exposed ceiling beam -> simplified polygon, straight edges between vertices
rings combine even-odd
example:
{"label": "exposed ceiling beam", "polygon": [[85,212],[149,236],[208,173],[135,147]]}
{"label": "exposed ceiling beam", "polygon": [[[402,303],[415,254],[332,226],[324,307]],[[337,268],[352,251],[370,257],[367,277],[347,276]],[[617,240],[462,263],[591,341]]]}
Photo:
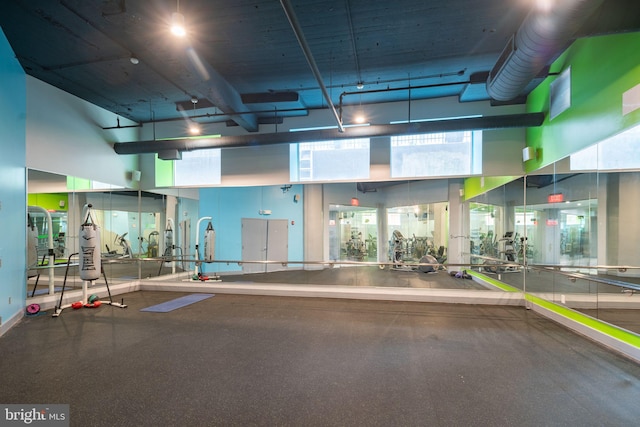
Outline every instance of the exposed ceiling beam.
{"label": "exposed ceiling beam", "polygon": [[229,148],[294,143],[306,141],[315,141],[386,136],[471,130],[484,130],[510,128],[519,128],[540,126],[544,119],[544,113],[524,113],[520,114],[479,117],[409,123],[352,127],[341,132],[337,129],[330,129],[300,132],[290,132],[259,134],[250,134],[212,138],[157,140],[117,143],[113,144],[115,152],[122,155],[131,154],[156,153],[168,151],[175,151],[180,152],[211,148]]}
{"label": "exposed ceiling beam", "polygon": [[187,61],[194,70],[195,74],[199,76],[200,81],[192,86],[196,93],[201,93],[219,109],[223,112],[229,115],[240,114],[234,117],[234,120],[247,131],[252,132],[258,132],[258,127],[257,116],[251,113],[249,109],[242,101],[241,96],[235,88],[218,72],[206,61],[203,60],[192,47],[188,47],[185,51]]}

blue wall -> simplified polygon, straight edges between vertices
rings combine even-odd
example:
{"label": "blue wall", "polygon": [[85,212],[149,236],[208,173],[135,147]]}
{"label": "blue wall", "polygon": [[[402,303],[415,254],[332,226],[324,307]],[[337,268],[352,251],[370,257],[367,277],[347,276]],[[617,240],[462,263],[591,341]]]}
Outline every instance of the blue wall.
{"label": "blue wall", "polygon": [[[213,217],[212,224],[216,232],[216,243],[215,256],[217,260],[242,260],[242,238],[241,219],[246,218],[277,219],[285,219],[289,220],[288,233],[288,258],[292,261],[299,261],[304,260],[303,189],[302,185],[294,185],[286,192],[277,186],[221,188],[209,188],[200,190],[200,202],[199,213],[200,217],[209,216]],[[235,264],[217,264],[213,267],[207,267],[206,271],[236,271],[242,269]],[[271,214],[267,216],[260,215],[259,210],[272,210]],[[200,239],[201,243],[206,223],[202,223]],[[295,194],[300,195],[300,201],[296,203],[293,198]],[[293,226],[290,221],[295,221]]]}
{"label": "blue wall", "polygon": [[0,31],[0,205],[0,224],[2,224],[2,236],[0,240],[0,316],[3,324],[13,317],[22,313],[26,304],[26,150],[26,77],[1,29]]}

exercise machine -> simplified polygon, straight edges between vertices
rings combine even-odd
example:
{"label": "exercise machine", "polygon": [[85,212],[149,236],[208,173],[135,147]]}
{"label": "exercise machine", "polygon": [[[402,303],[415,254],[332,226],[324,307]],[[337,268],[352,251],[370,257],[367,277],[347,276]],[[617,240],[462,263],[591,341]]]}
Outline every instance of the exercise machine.
{"label": "exercise machine", "polygon": [[122,253],[121,257],[124,258],[132,258],[132,252],[131,247],[128,240],[125,238],[129,232],[125,232],[125,233],[121,235],[117,235],[117,233],[114,239],[114,243],[118,244],[122,249]]}
{"label": "exercise machine", "polygon": [[402,233],[398,230],[394,230],[392,234],[392,261],[394,265],[393,268],[398,269],[402,268],[404,263],[404,253],[405,239]]}
{"label": "exercise machine", "polygon": [[37,267],[38,261],[38,256],[37,252],[38,246],[38,229],[32,219],[31,215],[27,212],[27,267],[28,271],[27,276],[28,278],[33,277],[39,277],[39,272],[34,268]]}
{"label": "exercise machine", "polygon": [[366,254],[365,248],[365,244],[362,239],[362,233],[357,231],[352,230],[350,240],[346,244],[346,248],[347,258],[362,261]]}
{"label": "exercise machine", "polygon": [[151,258],[154,258],[158,256],[159,240],[159,232],[157,231],[152,231],[149,235],[147,241],[147,256]]}
{"label": "exercise machine", "polygon": [[[516,262],[516,252],[514,242],[514,231],[508,231],[499,239],[498,243],[502,245],[502,250],[499,251],[500,259],[485,261],[483,268],[487,271],[493,273],[515,272],[519,271],[518,266],[514,265]],[[501,265],[505,263],[510,265]]]}
{"label": "exercise machine", "polygon": [[[53,225],[50,212],[43,208],[38,206],[29,206],[27,211],[32,213],[39,212],[44,214],[46,221],[48,240],[47,253],[43,255],[42,265],[44,265],[45,258],[48,258],[47,264],[48,270],[48,295],[54,295],[54,279],[55,259],[55,255],[53,235]],[[35,285],[33,291],[35,294]],[[39,273],[38,275],[37,274],[39,280]]]}
{"label": "exercise machine", "polygon": [[500,252],[503,256],[506,261],[511,263],[515,263],[516,259],[516,253],[514,245],[514,231],[507,231],[499,241],[503,246],[503,250]]}
{"label": "exercise machine", "polygon": [[436,272],[440,267],[438,260],[434,256],[427,254],[421,256],[417,264],[406,264],[404,258],[406,244],[405,239],[401,232],[395,229],[392,235],[393,241],[393,266],[392,270],[399,271],[417,271],[425,273],[429,273]]}

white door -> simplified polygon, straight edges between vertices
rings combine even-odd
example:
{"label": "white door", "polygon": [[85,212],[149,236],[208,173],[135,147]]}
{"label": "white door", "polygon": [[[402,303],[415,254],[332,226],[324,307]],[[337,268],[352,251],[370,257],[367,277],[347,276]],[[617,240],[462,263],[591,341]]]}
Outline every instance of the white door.
{"label": "white door", "polygon": [[265,272],[266,268],[265,264],[253,263],[250,261],[265,261],[267,258],[267,220],[243,218],[242,221],[242,261],[248,261],[242,264],[242,269],[243,273],[256,273]]}
{"label": "white door", "polygon": [[[288,261],[288,220],[274,220],[254,219],[244,218],[242,221],[242,255],[243,267],[242,269],[243,273],[258,273],[271,271],[283,270],[287,268],[281,262]],[[282,261],[276,264],[263,264],[251,262],[252,261]]]}
{"label": "white door", "polygon": [[[284,219],[277,219],[273,220],[268,220],[267,231],[267,259],[271,261],[288,261],[288,220]],[[267,264],[267,272],[285,270],[288,268],[280,263],[277,264]]]}

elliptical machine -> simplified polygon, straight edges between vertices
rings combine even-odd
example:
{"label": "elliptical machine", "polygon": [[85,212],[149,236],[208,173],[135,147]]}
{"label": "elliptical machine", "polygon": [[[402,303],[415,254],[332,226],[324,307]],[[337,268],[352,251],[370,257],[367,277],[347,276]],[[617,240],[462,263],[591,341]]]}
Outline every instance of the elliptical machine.
{"label": "elliptical machine", "polygon": [[394,268],[401,268],[403,264],[404,244],[404,237],[399,230],[394,230],[392,235],[393,243],[393,247],[392,251],[393,257]]}
{"label": "elliptical machine", "polygon": [[[405,264],[404,260],[405,248],[405,238],[399,230],[394,230],[392,235],[393,243],[393,261],[394,265],[392,270],[399,271],[419,271],[425,273],[437,272],[437,264],[439,264],[435,257],[427,254],[423,255],[418,262],[419,266]],[[423,265],[425,264],[431,264],[429,265]]]}

